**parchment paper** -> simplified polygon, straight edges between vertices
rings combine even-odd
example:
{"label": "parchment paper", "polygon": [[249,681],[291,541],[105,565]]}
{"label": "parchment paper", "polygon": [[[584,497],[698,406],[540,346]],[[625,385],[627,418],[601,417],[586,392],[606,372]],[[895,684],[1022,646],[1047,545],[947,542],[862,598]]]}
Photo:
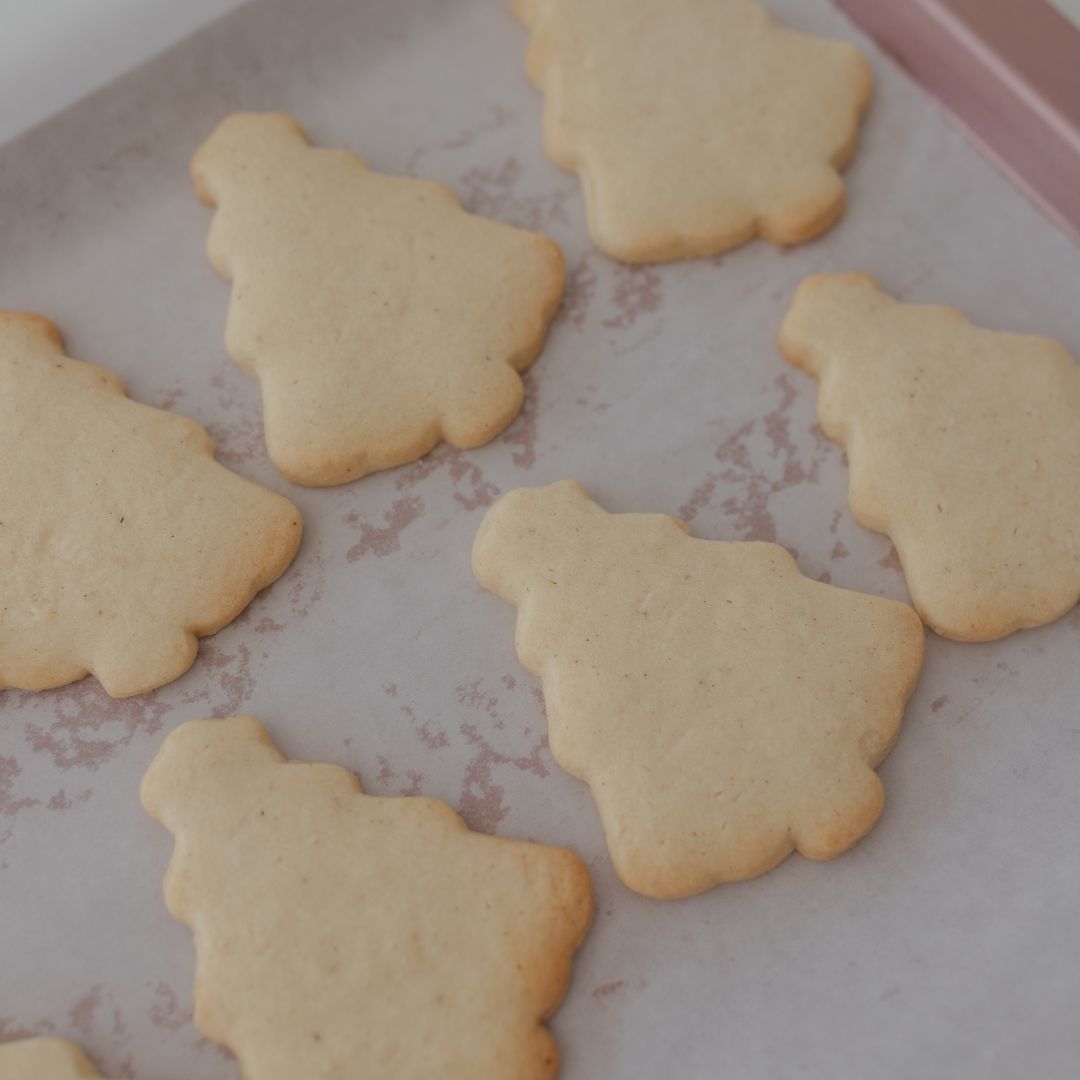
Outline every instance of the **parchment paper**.
{"label": "parchment paper", "polygon": [[[0,1040],[50,1030],[79,1039],[108,1075],[158,1080],[224,1080],[238,1075],[229,1056],[200,1040],[190,1021],[193,956],[189,932],[166,915],[160,889],[172,839],[139,809],[136,784],[167,731],[189,717],[247,712],[262,719],[287,754],[352,766],[372,793],[420,792],[448,800],[478,829],[572,845],[590,864],[598,891],[598,917],[555,1025],[568,1079],[1074,1077],[1080,1070],[1080,708],[1080,613],[993,645],[958,645],[929,636],[925,670],[897,746],[882,770],[889,804],[877,829],[846,856],[824,865],[795,856],[767,876],[683,902],[648,902],[613,878],[589,792],[550,759],[540,691],[513,656],[513,609],[475,586],[467,562],[484,507],[508,488],[574,476],[611,509],[681,513],[702,537],[775,539],[793,549],[805,574],[876,594],[907,596],[889,541],[857,527],[846,506],[847,464],[814,424],[815,383],[782,363],[773,338],[796,283],[812,270],[866,268],[899,297],[953,303],[987,326],[1049,334],[1080,356],[1080,253],[982,160],[889,61],[872,50],[878,90],[849,179],[849,215],[826,239],[788,253],[757,243],[712,261],[628,270],[590,249],[577,181],[546,162],[540,142],[540,99],[521,75],[525,35],[499,2],[459,0],[392,2],[268,0],[237,12],[0,151],[0,307],[43,311],[64,329],[71,354],[116,369],[135,398],[192,416],[210,429],[226,464],[291,496],[306,514],[306,537],[295,566],[236,623],[206,642],[191,673],[160,692],[111,702],[92,679],[45,695],[0,691]],[[239,108],[291,110],[319,144],[356,148],[379,170],[433,177],[454,186],[470,209],[556,237],[572,271],[566,305],[528,382],[527,409],[505,436],[476,452],[437,451],[420,463],[334,490],[302,490],[281,480],[264,457],[257,387],[225,357],[222,340],[229,291],[204,258],[209,212],[195,201],[186,172],[190,154],[222,115]],[[858,38],[824,0],[773,0],[769,6],[797,28]]]}

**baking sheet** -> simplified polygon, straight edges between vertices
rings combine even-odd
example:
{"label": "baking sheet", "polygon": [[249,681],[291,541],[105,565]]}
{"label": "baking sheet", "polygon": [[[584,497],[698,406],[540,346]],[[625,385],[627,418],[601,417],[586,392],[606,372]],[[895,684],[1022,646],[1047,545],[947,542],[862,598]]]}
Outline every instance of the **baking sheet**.
{"label": "baking sheet", "polygon": [[[1054,335],[1080,357],[1080,253],[965,144],[896,68],[869,45],[879,85],[849,181],[850,213],[824,240],[786,253],[759,242],[711,261],[629,269],[590,249],[576,180],[547,163],[540,144],[540,100],[520,73],[526,35],[499,3],[487,0],[267,1],[246,7],[0,150],[0,307],[43,311],[64,329],[71,354],[118,370],[135,398],[191,415],[210,429],[226,464],[291,496],[305,512],[306,536],[296,564],[235,623],[205,643],[194,669],[167,689],[114,703],[91,680],[45,695],[0,691],[0,1040],[51,1030],[80,1040],[108,1075],[158,1080],[225,1080],[238,1074],[227,1054],[201,1040],[190,1022],[193,952],[188,931],[165,914],[160,887],[172,840],[138,808],[137,783],[165,732],[190,717],[248,712],[262,719],[286,754],[352,766],[372,793],[420,792],[448,800],[475,828],[571,845],[588,861],[598,889],[597,918],[554,1026],[568,1080],[616,1078],[1075,1077],[1080,1054],[1080,794],[1080,613],[996,644],[964,646],[929,637],[926,665],[898,744],[881,771],[889,801],[880,824],[856,849],[828,865],[793,857],[767,876],[683,902],[645,901],[613,878],[588,790],[559,770],[547,752],[541,694],[513,656],[513,609],[474,585],[467,561],[484,507],[509,488],[576,476],[610,509],[676,512],[702,537],[775,539],[794,550],[804,573],[843,586],[904,599],[906,590],[888,541],[856,526],[846,507],[846,462],[814,424],[815,383],[782,363],[773,338],[797,281],[814,270],[868,269],[901,298],[955,303],[984,325]],[[289,486],[265,460],[257,387],[227,359],[221,342],[229,291],[204,258],[209,212],[195,201],[186,173],[189,155],[221,116],[240,107],[295,112],[318,144],[355,147],[379,170],[429,176],[453,185],[471,210],[553,235],[567,254],[571,286],[546,350],[528,377],[528,406],[507,434],[477,452],[436,451],[422,462],[331,491]],[[770,6],[795,27],[862,40],[824,0],[772,0]]]}

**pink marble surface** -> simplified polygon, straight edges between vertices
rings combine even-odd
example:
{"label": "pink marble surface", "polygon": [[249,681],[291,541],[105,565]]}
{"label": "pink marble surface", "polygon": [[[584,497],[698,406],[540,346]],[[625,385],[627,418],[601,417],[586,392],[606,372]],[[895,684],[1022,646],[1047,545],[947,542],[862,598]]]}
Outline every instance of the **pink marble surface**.
{"label": "pink marble surface", "polygon": [[[77,1037],[110,1075],[158,1080],[229,1080],[238,1074],[227,1054],[201,1040],[191,1023],[192,951],[188,931],[168,918],[160,894],[171,840],[137,806],[137,783],[166,731],[190,717],[248,712],[261,718],[286,754],[350,765],[371,792],[435,795],[457,807],[474,828],[572,845],[590,864],[598,889],[598,917],[555,1025],[569,1080],[602,1077],[872,1078],[1069,1076],[1077,1060],[1080,768],[1080,614],[989,646],[963,646],[934,638],[899,744],[882,770],[889,804],[875,832],[844,858],[823,866],[795,857],[764,878],[675,904],[636,898],[613,879],[589,793],[555,765],[547,749],[541,693],[513,656],[513,610],[473,584],[468,550],[485,507],[511,487],[576,476],[611,509],[678,512],[704,537],[772,539],[791,547],[808,576],[900,599],[906,590],[889,542],[856,526],[846,507],[847,463],[814,422],[815,384],[782,362],[773,338],[797,281],[814,270],[864,268],[901,298],[954,302],[987,326],[1052,334],[1080,355],[1075,299],[1080,253],[978,156],[889,61],[873,53],[879,88],[850,178],[850,214],[825,240],[787,253],[759,243],[712,261],[633,269],[614,264],[589,247],[576,180],[546,162],[539,141],[539,100],[520,73],[524,32],[489,0],[418,0],[392,5],[268,0],[246,8],[0,150],[0,306],[43,311],[63,328],[72,354],[117,369],[134,397],[195,417],[212,431],[224,462],[297,500],[307,524],[297,563],[234,624],[206,643],[188,675],[151,695],[114,703],[91,681],[42,695],[0,691],[0,1040],[46,1031]],[[293,110],[319,144],[354,146],[380,170],[430,176],[452,184],[472,210],[549,233],[565,248],[571,284],[548,347],[528,377],[527,408],[505,435],[479,451],[437,450],[421,462],[341,488],[317,491],[287,485],[264,457],[257,387],[226,358],[221,341],[229,291],[204,258],[209,215],[189,189],[187,158],[217,120],[236,107]],[[825,0],[776,0],[770,6],[799,28],[858,37]]]}

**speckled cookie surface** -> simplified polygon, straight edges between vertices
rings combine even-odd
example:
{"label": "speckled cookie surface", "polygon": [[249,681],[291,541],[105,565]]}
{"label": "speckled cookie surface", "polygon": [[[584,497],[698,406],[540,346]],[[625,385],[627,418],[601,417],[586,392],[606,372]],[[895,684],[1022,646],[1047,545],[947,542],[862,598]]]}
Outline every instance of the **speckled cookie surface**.
{"label": "speckled cookie surface", "polygon": [[66,357],[60,332],[42,316],[0,313],[0,686],[38,690],[70,683],[91,672],[114,698],[138,694],[176,679],[194,662],[198,637],[213,633],[238,616],[255,594],[281,576],[297,551],[302,529],[301,514],[290,501],[235,474],[214,460],[212,440],[195,422],[129,400],[118,377],[105,369]]}
{"label": "speckled cookie surface", "polygon": [[799,34],[776,23],[758,0],[512,0],[511,6],[533,34],[526,65],[530,79],[544,94],[544,139],[549,156],[557,164],[581,175],[591,237],[609,255],[626,261],[643,262],[714,255],[759,235],[779,244],[799,244],[827,230],[842,213],[846,194],[839,172],[854,152],[859,120],[869,100],[873,80],[868,63],[854,46]]}
{"label": "speckled cookie surface", "polygon": [[200,198],[217,208],[207,245],[212,264],[234,283],[226,333],[228,354],[261,384],[268,454],[289,479],[308,485],[334,485],[417,459],[442,440],[463,448],[487,443],[516,417],[524,399],[520,374],[536,359],[563,292],[564,268],[561,252],[550,239],[466,213],[451,190],[434,182],[379,174],[352,152],[311,147],[295,119],[279,114],[236,114],[225,119],[194,156],[192,171]]}
{"label": "speckled cookie surface", "polygon": [[89,1060],[76,1045],[63,1039],[50,1037],[41,1037],[0,1044],[0,1080],[100,1080],[100,1074]]}
{"label": "speckled cookie surface", "polygon": [[541,1080],[557,1072],[558,1050],[542,1021],[556,1009],[567,987],[572,955],[586,933],[592,914],[592,885],[582,862],[567,850],[472,833],[449,807],[433,799],[367,797],[353,774],[338,766],[285,761],[256,720],[190,721],[170,735],[143,780],[142,803],[177,839],[164,887],[169,910],[193,929],[197,958],[195,1024],[207,1036],[236,1053],[246,1080],[294,1080],[301,1076],[373,1080]]}
{"label": "speckled cookie surface", "polygon": [[915,607],[935,631],[958,640],[985,641],[1055,620],[1080,600],[1080,368],[1061,344],[1045,338],[993,331],[973,325],[955,308],[897,303],[866,274],[812,276],[801,285],[780,331],[780,345],[788,360],[820,379],[818,414],[825,433],[846,447],[850,463],[850,506],[859,523],[889,536],[895,545]]}
{"label": "speckled cookie surface", "polygon": [[803,578],[789,552],[775,544],[714,542],[692,538],[681,521],[661,514],[608,514],[575,482],[565,481],[543,488],[513,490],[489,511],[474,543],[473,568],[479,583],[518,607],[516,642],[520,662],[542,680],[552,752],[561,766],[590,784],[616,871],[629,887],[655,897],[677,897],[762,873],[796,850],[818,860],[839,855],[872,827],[883,808],[883,789],[875,771],[893,744],[922,662],[923,631],[915,612],[903,604],[836,588]]}

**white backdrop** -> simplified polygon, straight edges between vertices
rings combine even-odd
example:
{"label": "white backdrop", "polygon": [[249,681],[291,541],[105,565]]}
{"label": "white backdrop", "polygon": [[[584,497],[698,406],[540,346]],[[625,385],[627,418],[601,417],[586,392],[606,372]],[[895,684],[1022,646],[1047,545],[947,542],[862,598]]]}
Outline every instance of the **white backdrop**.
{"label": "white backdrop", "polygon": [[7,140],[159,52],[220,15],[240,5],[241,0],[0,0],[0,143]]}

